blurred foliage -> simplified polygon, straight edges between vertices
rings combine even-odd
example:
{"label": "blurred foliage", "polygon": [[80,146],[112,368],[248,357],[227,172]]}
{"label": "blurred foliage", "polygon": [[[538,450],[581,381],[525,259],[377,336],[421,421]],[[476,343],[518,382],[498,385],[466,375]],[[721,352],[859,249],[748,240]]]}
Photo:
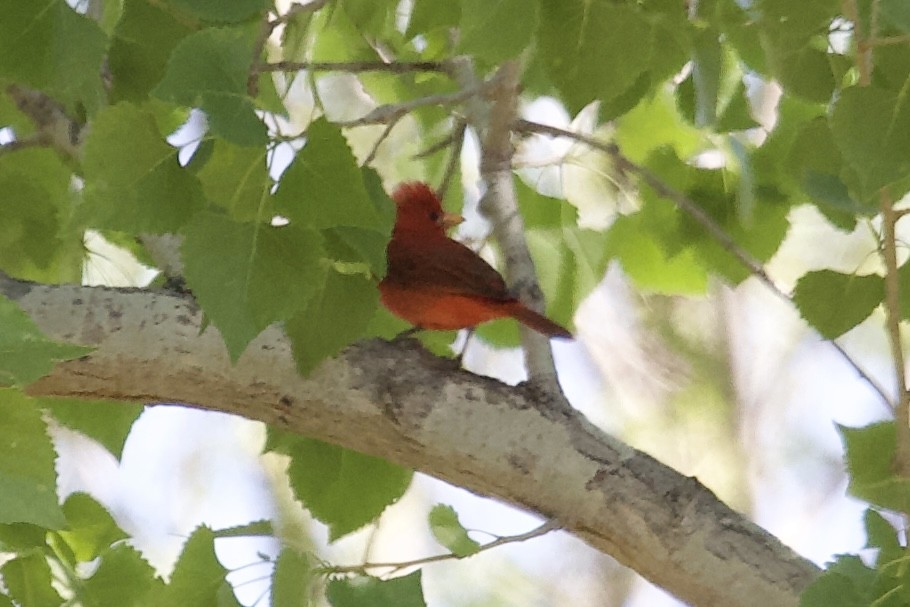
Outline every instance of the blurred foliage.
{"label": "blurred foliage", "polygon": [[[222,336],[233,361],[266,326],[283,322],[303,374],[359,338],[393,335],[404,327],[380,308],[374,283],[383,273],[393,211],[382,184],[408,175],[439,179],[445,169],[445,153],[412,159],[398,149],[383,175],[358,163],[352,130],[330,120],[339,98],[329,93],[337,73],[264,69],[264,61],[433,62],[467,54],[482,77],[508,59],[521,60],[525,98],[551,96],[572,114],[596,106],[594,135],[617,144],[619,155],[606,154],[608,177],[634,207],[593,228],[565,198],[515,179],[528,242],[552,318],[568,325],[583,299],[599,284],[610,261],[619,264],[633,284],[646,293],[669,296],[705,293],[713,276],[736,285],[751,276],[741,257],[767,263],[787,236],[793,207],[813,204],[835,228],[849,232],[910,192],[910,10],[903,0],[844,2],[833,0],[703,0],[690,10],[679,0],[636,2],[600,0],[415,0],[406,16],[396,0],[339,0],[294,8],[280,17],[269,0],[108,0],[94,21],[64,0],[0,1],[0,126],[10,144],[0,154],[0,271],[21,279],[50,283],[80,280],[86,229],[114,231],[124,240],[148,233],[181,233],[187,285]],[[48,415],[119,454],[140,407],[31,398],[18,391],[62,361],[87,354],[87,349],[47,341],[13,303],[0,299],[0,384],[0,514],[0,544],[12,557],[3,564],[1,604],[60,605],[50,563],[66,572],[66,589],[80,605],[236,605],[212,546],[216,533],[200,527],[187,542],[169,583],[157,578],[101,505],[82,495],[57,504],[53,449],[46,430]],[[893,473],[894,426],[882,424],[843,432],[853,495],[870,503],[866,524],[875,564],[842,556],[805,594],[803,605],[896,605],[910,602],[904,542],[879,511],[910,512],[907,481]],[[411,472],[344,449],[273,432],[268,447],[291,458],[290,479],[297,498],[328,526],[333,540],[373,521],[406,490]],[[820,270],[801,276],[792,298],[801,316],[825,338],[841,336],[869,317],[884,301],[886,277]],[[352,75],[362,96],[381,105],[454,92],[459,85],[443,71],[374,71]],[[325,593],[332,605],[423,605],[419,572],[393,581],[359,577],[330,581]],[[272,606],[299,605],[317,565],[311,557],[285,548],[275,563]],[[411,112],[421,149],[445,137],[458,125],[456,108],[427,103]],[[438,540],[459,557],[477,550],[453,510],[439,506],[429,521]],[[198,139],[181,151],[168,140],[193,109],[205,117]],[[499,348],[519,343],[513,320],[482,326],[478,337]],[[783,89],[772,124],[756,111],[773,82]],[[455,335],[443,332],[425,338],[434,352],[447,352]],[[901,289],[899,317],[910,318],[910,287]],[[26,101],[34,91],[48,100],[40,112]],[[664,333],[674,348],[692,348],[683,337]],[[295,105],[304,90],[313,100],[306,112]],[[704,343],[696,360],[716,365]],[[64,133],[51,121],[55,112],[67,120]],[[725,386],[705,383],[720,401]],[[458,183],[446,203],[462,198]],[[906,287],[909,264],[896,277]],[[77,565],[96,562],[91,576]],[[291,154],[287,168],[275,160]]]}

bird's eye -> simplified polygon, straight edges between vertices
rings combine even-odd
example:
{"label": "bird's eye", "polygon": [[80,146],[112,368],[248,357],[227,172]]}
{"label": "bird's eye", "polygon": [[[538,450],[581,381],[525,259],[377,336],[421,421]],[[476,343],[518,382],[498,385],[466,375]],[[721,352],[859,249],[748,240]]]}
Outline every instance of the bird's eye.
{"label": "bird's eye", "polygon": [[429,217],[434,223],[439,221],[440,217],[441,217],[441,213],[436,211],[431,211],[429,215]]}

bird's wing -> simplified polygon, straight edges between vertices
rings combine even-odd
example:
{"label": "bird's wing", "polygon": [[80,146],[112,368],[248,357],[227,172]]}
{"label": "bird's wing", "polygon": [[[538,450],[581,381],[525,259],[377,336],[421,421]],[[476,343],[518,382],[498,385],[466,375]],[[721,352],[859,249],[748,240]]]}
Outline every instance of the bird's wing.
{"label": "bird's wing", "polygon": [[441,293],[446,293],[480,297],[503,301],[513,299],[499,273],[471,249],[456,241],[447,238],[429,243],[424,242],[416,246],[405,243],[393,243],[388,252],[389,270],[386,279],[407,287],[422,288],[430,287]]}

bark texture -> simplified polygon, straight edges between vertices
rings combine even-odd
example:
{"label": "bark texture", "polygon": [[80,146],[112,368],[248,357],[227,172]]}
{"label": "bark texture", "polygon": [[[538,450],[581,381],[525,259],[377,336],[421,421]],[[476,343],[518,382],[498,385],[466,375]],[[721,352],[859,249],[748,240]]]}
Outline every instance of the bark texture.
{"label": "bark texture", "polygon": [[694,478],[686,477],[597,430],[578,414],[530,384],[513,387],[460,370],[422,350],[415,341],[368,341],[351,346],[304,379],[297,374],[287,341],[278,327],[265,330],[232,367],[218,332],[211,326],[200,334],[202,314],[188,297],[146,290],[34,285],[0,276],[0,293],[17,301],[51,339],[96,347],[92,355],[57,365],[53,373],[28,387],[32,394],[126,400],[146,403],[167,402],[237,414],[397,462],[473,491],[539,513],[693,605],[735,607],[797,606],[801,590],[819,574],[817,568],[718,500]]}

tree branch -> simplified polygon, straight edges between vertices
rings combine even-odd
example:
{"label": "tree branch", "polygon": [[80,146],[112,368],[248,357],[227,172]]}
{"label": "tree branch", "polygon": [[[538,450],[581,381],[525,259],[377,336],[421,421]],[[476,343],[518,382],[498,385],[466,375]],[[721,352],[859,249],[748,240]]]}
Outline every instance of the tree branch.
{"label": "tree branch", "polygon": [[444,62],[426,61],[409,62],[405,61],[386,62],[380,61],[330,62],[317,62],[305,61],[301,62],[287,61],[281,61],[272,63],[262,63],[255,67],[258,72],[289,72],[306,70],[311,71],[334,71],[350,73],[377,72],[386,72],[394,74],[402,74],[416,72],[432,72],[447,73],[450,69]]}
{"label": "tree branch", "polygon": [[393,124],[412,111],[421,107],[454,105],[462,102],[476,95],[483,90],[485,84],[481,83],[473,87],[452,93],[433,95],[419,98],[399,103],[379,106],[360,118],[336,123],[339,126],[347,128],[377,124]]}
{"label": "tree branch", "polygon": [[[626,158],[615,144],[604,142],[588,136],[556,127],[536,123],[521,119],[516,121],[514,127],[517,132],[542,134],[554,137],[565,137],[585,144],[610,156],[620,170],[636,175],[647,185],[660,195],[670,200],[702,226],[711,237],[742,264],[773,293],[788,303],[792,303],[792,297],[777,285],[767,273],[762,264],[736,243],[697,203],[668,185],[650,171]],[[886,391],[877,380],[873,377],[835,340],[829,340],[833,347],[854,370],[878,395],[883,403],[891,407],[891,400]]]}
{"label": "tree branch", "polygon": [[[503,265],[507,283],[523,303],[540,313],[544,311],[544,299],[537,280],[536,270],[525,239],[523,219],[519,211],[512,170],[513,147],[511,137],[513,124],[517,116],[517,104],[520,82],[520,66],[516,59],[504,63],[489,82],[487,97],[491,103],[469,105],[467,118],[481,139],[480,173],[486,188],[480,202],[481,212],[491,220],[495,237],[504,259]],[[559,388],[555,366],[548,338],[522,325],[520,327],[526,366],[530,379],[545,388],[566,407],[570,408]],[[469,88],[476,79],[470,64],[463,64],[457,75],[462,87]]]}
{"label": "tree branch", "polygon": [[31,394],[155,403],[184,402],[190,406],[236,414],[387,459],[531,511],[537,512],[691,604],[733,607],[797,607],[801,590],[818,575],[818,569],[718,500],[707,488],[595,429],[579,414],[553,403],[551,396],[530,384],[512,387],[450,367],[408,340],[391,343],[375,340],[352,345],[305,378],[298,376],[287,339],[275,326],[262,333],[232,367],[218,332],[211,326],[202,332],[203,314],[189,298],[141,290],[38,285],[0,276],[0,293],[15,300],[50,338],[95,347],[90,355],[57,365],[51,374],[28,387]]}
{"label": "tree branch", "polygon": [[389,573],[396,573],[402,570],[435,562],[464,559],[500,546],[512,543],[522,542],[542,536],[560,528],[552,521],[547,521],[531,531],[511,536],[504,536],[478,547],[476,551],[470,554],[461,556],[451,552],[400,562],[389,562],[385,563],[367,562],[357,565],[341,565],[337,566],[331,565],[324,567],[322,573],[326,574],[345,573],[354,573],[366,575],[369,569],[390,569]]}
{"label": "tree branch", "polygon": [[896,224],[900,217],[893,207],[893,201],[884,189],[880,195],[880,206],[883,228],[883,238],[880,251],[885,267],[885,291],[884,304],[887,332],[895,374],[897,400],[894,413],[896,426],[897,440],[895,459],[895,468],[899,474],[906,476],[910,475],[910,393],[907,386],[905,357],[903,351],[900,322],[901,318],[900,301],[900,281],[898,272],[897,255]]}

